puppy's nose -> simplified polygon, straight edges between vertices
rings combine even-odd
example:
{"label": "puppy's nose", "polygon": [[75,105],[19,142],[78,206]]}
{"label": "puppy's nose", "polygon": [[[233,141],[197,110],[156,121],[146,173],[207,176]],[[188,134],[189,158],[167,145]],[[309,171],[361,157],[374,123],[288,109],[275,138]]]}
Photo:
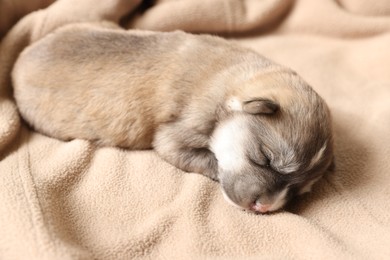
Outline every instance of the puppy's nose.
{"label": "puppy's nose", "polygon": [[253,211],[257,212],[264,213],[268,212],[272,205],[270,204],[265,204],[255,203],[257,204],[253,204],[251,208],[252,208]]}

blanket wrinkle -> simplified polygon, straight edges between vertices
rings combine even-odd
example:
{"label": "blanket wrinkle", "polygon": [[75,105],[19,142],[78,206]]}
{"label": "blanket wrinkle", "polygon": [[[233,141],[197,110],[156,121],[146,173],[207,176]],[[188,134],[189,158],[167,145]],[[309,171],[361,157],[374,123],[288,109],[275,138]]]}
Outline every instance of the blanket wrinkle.
{"label": "blanket wrinkle", "polygon": [[349,12],[361,15],[368,16],[386,16],[390,15],[390,7],[386,1],[375,1],[369,2],[362,0],[336,0],[337,3],[344,9]]}
{"label": "blanket wrinkle", "polygon": [[[10,29],[1,41],[0,52],[0,259],[213,259],[217,258],[250,259],[268,258],[277,259],[388,259],[390,255],[390,174],[390,136],[390,77],[388,70],[390,63],[390,5],[388,1],[340,0],[228,0],[160,0],[142,10],[137,7],[146,5],[139,0],[56,0],[30,0],[28,4],[21,0],[4,0],[0,5],[0,38],[20,16],[27,14]],[[256,215],[234,208],[224,200],[218,184],[198,174],[183,172],[163,161],[152,151],[130,151],[112,147],[97,147],[85,140],[60,141],[32,131],[20,118],[12,95],[11,74],[13,65],[22,49],[64,25],[83,22],[118,24],[120,20],[128,31],[139,29],[170,31],[179,29],[195,33],[226,34],[235,43],[252,49],[277,62],[292,68],[305,78],[328,103],[333,117],[336,167],[314,186],[313,192],[296,199],[284,210],[270,215]]]}
{"label": "blanket wrinkle", "polygon": [[[265,27],[282,17],[292,6],[293,0],[267,0],[263,1],[249,0],[244,1],[230,0],[210,0],[204,1],[192,0],[186,1],[157,1],[158,4],[152,6],[140,15],[134,17],[125,23],[125,27],[130,28],[164,31],[170,31],[179,29],[196,33],[223,33],[244,32]],[[187,19],[190,15],[191,19]]]}
{"label": "blanket wrinkle", "polygon": [[[2,160],[2,165],[0,168],[0,178],[2,186],[2,191],[0,197],[2,202],[2,206],[0,210],[0,222],[7,224],[2,226],[1,231],[7,235],[0,238],[1,249],[0,251],[2,259],[27,259],[31,257],[42,259],[52,259],[60,255],[67,259],[74,259],[75,256],[82,256],[83,254],[79,247],[75,251],[73,246],[60,244],[54,238],[43,212],[42,202],[39,197],[36,183],[34,179],[34,174],[30,168],[30,152],[28,146],[29,134],[24,131],[19,134],[18,141],[14,144],[20,148]],[[4,248],[8,248],[9,252],[5,258]],[[22,233],[20,229],[14,229],[14,227],[24,228]],[[22,246],[18,251],[14,248]]]}
{"label": "blanket wrinkle", "polygon": [[[317,1],[301,0],[295,2],[294,10],[286,19],[278,30],[283,33],[288,32],[310,34],[316,34],[344,38],[351,38],[366,37],[381,34],[389,31],[390,23],[388,17],[367,17],[354,14],[347,12],[337,4],[337,1],[323,0]],[[306,21],[310,21],[312,22],[311,26],[307,26]]]}

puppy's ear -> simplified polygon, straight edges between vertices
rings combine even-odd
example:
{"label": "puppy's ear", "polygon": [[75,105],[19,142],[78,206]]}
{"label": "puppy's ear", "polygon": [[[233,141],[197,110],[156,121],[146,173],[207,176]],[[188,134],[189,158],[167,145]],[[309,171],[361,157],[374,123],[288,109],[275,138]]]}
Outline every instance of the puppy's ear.
{"label": "puppy's ear", "polygon": [[279,104],[273,101],[266,99],[252,99],[254,100],[244,101],[243,104],[243,111],[250,114],[272,114],[276,112],[279,108]]}

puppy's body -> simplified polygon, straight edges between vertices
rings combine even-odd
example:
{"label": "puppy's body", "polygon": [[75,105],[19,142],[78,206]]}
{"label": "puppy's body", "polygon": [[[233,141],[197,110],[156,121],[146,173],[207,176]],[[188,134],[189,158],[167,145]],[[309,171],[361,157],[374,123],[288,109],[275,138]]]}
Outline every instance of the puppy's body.
{"label": "puppy's body", "polygon": [[197,36],[180,32],[164,33],[135,31],[125,32],[118,30],[98,28],[86,24],[61,29],[27,48],[21,55],[13,70],[14,93],[20,112],[27,122],[40,132],[64,140],[79,138],[93,140],[102,145],[118,146],[133,149],[142,149],[154,147],[161,157],[185,171],[198,172],[215,179],[220,179],[225,196],[237,206],[263,212],[276,210],[284,205],[293,189],[304,190],[323,174],[330,161],[332,150],[332,141],[329,114],[325,104],[311,88],[292,71],[272,63],[256,53],[239,47],[219,38],[210,36]]}

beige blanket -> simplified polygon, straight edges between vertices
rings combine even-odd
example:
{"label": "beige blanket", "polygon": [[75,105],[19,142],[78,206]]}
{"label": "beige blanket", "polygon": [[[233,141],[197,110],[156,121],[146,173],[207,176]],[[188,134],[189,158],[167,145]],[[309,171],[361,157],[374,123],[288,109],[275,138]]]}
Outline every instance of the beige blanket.
{"label": "beige blanket", "polygon": [[[361,0],[161,0],[152,5],[147,0],[138,7],[139,1],[117,0],[58,0],[47,9],[27,15],[2,41],[0,57],[0,259],[126,259],[137,258],[160,259],[248,258],[299,259],[390,259],[390,3],[386,0],[367,1]],[[97,148],[83,140],[63,142],[41,135],[29,129],[20,121],[12,96],[9,73],[18,54],[24,47],[60,26],[72,22],[103,20],[119,21],[127,28],[166,30],[181,29],[192,32],[218,33],[227,37],[297,71],[327,100],[334,118],[336,170],[318,183],[312,193],[294,201],[284,212],[268,215],[255,215],[234,208],[224,201],[218,184],[200,175],[184,173],[163,161],[152,151],[130,151],[113,148]],[[0,0],[0,17],[12,17],[20,9],[10,8]],[[1,28],[8,28],[11,21],[3,18]],[[48,1],[29,0],[40,4],[30,6],[46,5]]]}

